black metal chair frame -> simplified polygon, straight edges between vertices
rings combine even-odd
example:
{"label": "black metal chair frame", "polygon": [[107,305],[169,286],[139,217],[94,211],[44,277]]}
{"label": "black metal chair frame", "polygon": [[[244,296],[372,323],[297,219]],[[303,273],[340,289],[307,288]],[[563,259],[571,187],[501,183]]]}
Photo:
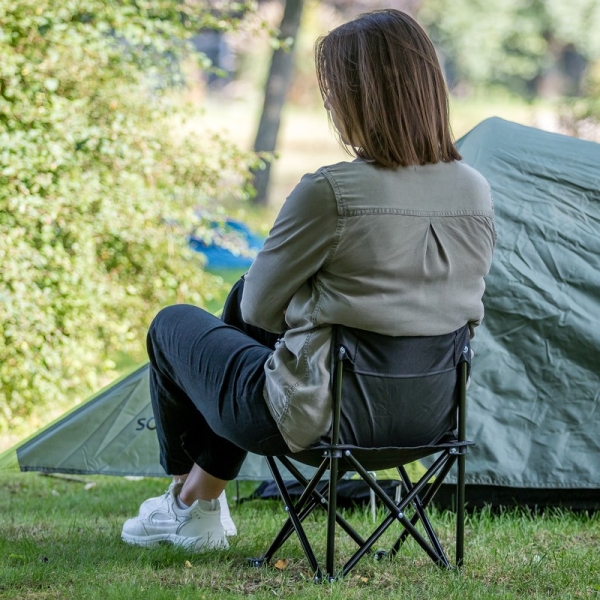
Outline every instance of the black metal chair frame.
{"label": "black metal chair frame", "polygon": [[[373,554],[376,560],[393,557],[408,537],[412,537],[416,542],[438,566],[449,569],[462,567],[464,557],[465,463],[468,447],[475,444],[466,439],[466,392],[469,363],[462,361],[457,365],[458,377],[456,432],[451,438],[434,445],[415,448],[385,448],[394,452],[397,458],[393,463],[378,468],[396,467],[399,475],[402,495],[397,503],[381,487],[363,464],[368,464],[369,457],[379,449],[364,449],[339,443],[342,399],[342,380],[347,349],[343,345],[336,348],[333,391],[333,415],[331,443],[311,448],[309,452],[322,451],[322,459],[311,479],[307,480],[287,456],[276,457],[305,488],[295,503],[288,492],[275,458],[265,457],[283,500],[288,517],[280,532],[262,557],[248,560],[250,564],[257,567],[268,564],[278,550],[292,534],[296,533],[314,575],[315,582],[330,581],[346,576],[362,557],[373,552],[373,545],[395,521],[403,527],[400,535],[388,551],[379,550]],[[366,483],[388,510],[388,514],[368,538],[364,539],[337,510],[337,483],[344,474],[351,471],[356,472]],[[449,560],[425,511],[456,462],[458,466],[456,482],[456,541],[454,566]],[[325,569],[319,564],[302,524],[318,505],[327,511],[327,529]],[[337,573],[334,566],[336,524],[341,527],[359,547]],[[425,474],[414,484],[403,465],[423,457],[437,455]],[[303,459],[301,453],[293,456],[302,462],[312,463]],[[420,522],[424,535],[416,528]],[[412,514],[407,516],[406,509],[412,510]],[[323,479],[328,469],[329,475]]]}

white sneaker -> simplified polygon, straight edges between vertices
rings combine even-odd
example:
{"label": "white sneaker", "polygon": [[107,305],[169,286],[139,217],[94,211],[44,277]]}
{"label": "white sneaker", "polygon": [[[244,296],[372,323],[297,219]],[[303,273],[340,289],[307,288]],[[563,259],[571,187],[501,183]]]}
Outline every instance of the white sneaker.
{"label": "white sneaker", "polygon": [[172,482],[169,486],[168,490],[162,495],[157,497],[153,497],[146,500],[141,504],[138,513],[138,517],[144,517],[148,515],[161,505],[169,495],[178,496],[182,488],[183,484],[182,482],[177,482],[179,483]]}
{"label": "white sneaker", "polygon": [[[161,505],[165,497],[171,494],[178,496],[184,483],[180,482],[176,483],[172,482],[167,491],[163,496],[155,497],[146,500],[141,504],[138,515],[140,517],[145,517]],[[231,537],[237,535],[237,528],[231,516],[225,492],[224,490],[218,498],[221,510],[220,519],[225,531],[225,535]]]}
{"label": "white sneaker", "polygon": [[218,498],[220,505],[221,511],[221,515],[220,519],[225,531],[225,535],[231,537],[237,535],[237,529],[235,524],[231,517],[226,495],[224,490]]}
{"label": "white sneaker", "polygon": [[180,509],[177,505],[172,485],[167,493],[158,499],[154,498],[144,502],[140,508],[140,514],[136,517],[126,521],[122,530],[122,538],[126,543],[143,546],[154,546],[164,541],[194,551],[203,551],[211,549],[227,549],[228,545],[224,530],[220,520],[220,505],[218,500],[207,501],[197,500],[187,509]]}

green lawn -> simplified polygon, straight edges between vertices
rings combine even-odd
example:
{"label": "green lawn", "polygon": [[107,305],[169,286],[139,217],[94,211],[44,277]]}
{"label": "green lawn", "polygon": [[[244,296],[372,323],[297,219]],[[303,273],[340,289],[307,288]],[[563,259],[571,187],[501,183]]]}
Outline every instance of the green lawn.
{"label": "green lawn", "polygon": [[[468,516],[466,562],[461,574],[440,570],[410,541],[392,563],[376,563],[367,557],[346,579],[332,584],[314,585],[297,541],[289,540],[275,558],[287,559],[288,567],[282,571],[270,567],[258,569],[247,567],[244,558],[261,554],[285,517],[279,502],[253,501],[231,507],[240,535],[231,539],[229,551],[197,555],[167,546],[149,550],[128,546],[120,541],[120,528],[125,519],[135,514],[142,499],[164,492],[168,480],[146,479],[139,481],[105,477],[89,477],[90,485],[32,474],[0,475],[0,599],[128,599],[271,598],[275,597],[319,599],[376,598],[444,599],[523,598],[600,598],[600,516],[552,511],[534,516],[524,511],[480,511]],[[433,516],[446,542],[452,538],[453,514],[439,513]],[[354,510],[350,518],[359,527],[371,519],[367,510]],[[313,533],[323,531],[324,513],[310,521],[308,528]],[[247,495],[255,484],[241,483],[241,496]],[[227,491],[233,504],[234,485]],[[343,545],[342,554],[351,547]]]}

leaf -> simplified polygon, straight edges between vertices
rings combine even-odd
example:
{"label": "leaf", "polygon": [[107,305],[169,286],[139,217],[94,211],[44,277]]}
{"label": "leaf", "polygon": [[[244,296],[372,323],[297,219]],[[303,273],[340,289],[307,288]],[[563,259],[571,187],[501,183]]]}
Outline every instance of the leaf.
{"label": "leaf", "polygon": [[275,563],[274,567],[279,570],[281,571],[285,570],[288,566],[289,562],[287,559],[280,559]]}
{"label": "leaf", "polygon": [[186,560],[185,563],[185,567],[187,568],[191,568],[193,567],[192,563],[188,560]]}

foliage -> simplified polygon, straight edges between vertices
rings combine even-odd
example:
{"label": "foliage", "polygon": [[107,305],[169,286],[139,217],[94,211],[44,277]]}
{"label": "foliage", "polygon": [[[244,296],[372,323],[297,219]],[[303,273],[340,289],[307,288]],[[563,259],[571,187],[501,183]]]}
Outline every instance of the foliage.
{"label": "foliage", "polygon": [[568,134],[591,141],[600,142],[600,61],[597,61],[589,70],[583,97],[563,99],[558,105],[558,113],[562,129]]}
{"label": "foliage", "polygon": [[[199,207],[214,209],[213,203],[225,196],[247,197],[249,190],[246,173],[251,159],[212,134],[195,134],[185,123],[194,113],[166,91],[168,83],[180,78],[178,64],[187,51],[186,39],[201,27],[231,28],[237,20],[210,9],[206,2],[159,0],[0,0],[0,291],[0,431],[44,406],[60,404],[70,397],[87,394],[116,367],[109,359],[117,350],[141,357],[144,331],[157,309],[173,301],[204,305],[218,291],[219,279],[202,271],[199,259],[186,249],[186,233]],[[242,3],[219,3],[240,12]]]}
{"label": "foliage", "polygon": [[507,0],[488,2],[477,0],[424,0],[418,16],[457,71],[458,78],[477,84],[502,83],[524,92],[522,82],[533,82],[556,65],[565,49],[572,49],[588,60],[600,56],[600,39],[597,34],[600,27],[600,4],[595,0],[574,0],[568,3],[561,0]]}

